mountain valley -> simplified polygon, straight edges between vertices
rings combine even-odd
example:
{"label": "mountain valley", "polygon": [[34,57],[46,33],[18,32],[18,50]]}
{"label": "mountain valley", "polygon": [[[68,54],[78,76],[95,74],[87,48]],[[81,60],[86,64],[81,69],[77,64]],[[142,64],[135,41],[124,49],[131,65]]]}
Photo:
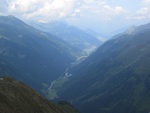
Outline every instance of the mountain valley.
{"label": "mountain valley", "polygon": [[68,24],[64,22],[54,21],[56,22],[46,23],[35,23],[33,22],[29,23],[29,24],[42,31],[48,32],[49,33],[61,39],[75,47],[82,51],[85,55],[89,55],[91,53],[98,47],[102,44],[102,41],[97,39],[96,36],[94,36],[91,34],[80,29],[74,26],[68,25]]}
{"label": "mountain valley", "polygon": [[83,113],[92,113],[90,112],[97,113],[148,113],[150,110],[150,100],[149,96],[150,94],[149,89],[150,59],[150,50],[149,52],[150,44],[150,25],[146,24],[138,27],[131,33],[123,33],[115,36],[111,39],[103,44],[100,48],[81,63],[75,67],[72,68],[68,71],[73,75],[67,83],[62,86],[58,92],[58,96],[62,99],[67,100],[72,103]]}
{"label": "mountain valley", "polygon": [[[117,34],[110,39],[103,43],[97,39],[93,35],[73,26],[70,26],[64,23],[54,22],[53,24],[33,23],[29,25],[14,16],[0,16],[0,110],[4,113],[76,113],[80,113],[74,108],[76,108],[82,113],[150,113],[150,36],[150,24],[147,24],[131,28],[122,33]],[[58,102],[57,104],[50,101]],[[46,100],[45,98],[49,99],[51,101]],[[39,93],[38,95],[35,91]]]}
{"label": "mountain valley", "polygon": [[69,44],[59,39],[58,39],[51,35],[38,30],[26,24],[20,20],[12,16],[1,16],[0,19],[0,27],[1,25],[0,32],[0,57],[7,62],[16,69],[19,74],[19,76],[15,77],[16,76],[12,73],[5,74],[14,77],[17,79],[22,81],[38,91],[39,93],[43,86],[41,84],[46,83],[50,84],[52,80],[54,80],[63,74],[67,67],[68,67],[72,64],[71,63],[75,61],[77,57],[81,55],[82,53],[81,51],[73,47]]}

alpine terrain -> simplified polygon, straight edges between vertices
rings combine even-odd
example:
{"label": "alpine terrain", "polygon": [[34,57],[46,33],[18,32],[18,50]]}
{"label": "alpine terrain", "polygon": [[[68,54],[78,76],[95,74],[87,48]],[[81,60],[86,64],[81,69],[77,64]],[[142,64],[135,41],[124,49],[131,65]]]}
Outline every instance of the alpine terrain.
{"label": "alpine terrain", "polygon": [[150,24],[147,24],[127,30],[125,33],[119,34],[115,36],[110,40],[106,42],[95,52],[91,55],[85,60],[77,66],[70,69],[70,72],[74,75],[70,79],[59,91],[59,96],[61,99],[65,99],[69,101],[75,105],[82,113],[148,113],[150,110],[150,50]]}

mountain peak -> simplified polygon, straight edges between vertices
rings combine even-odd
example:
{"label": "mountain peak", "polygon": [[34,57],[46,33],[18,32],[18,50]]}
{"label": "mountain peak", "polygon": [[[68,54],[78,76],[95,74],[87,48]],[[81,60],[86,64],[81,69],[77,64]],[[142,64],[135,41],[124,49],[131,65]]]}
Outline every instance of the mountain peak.
{"label": "mountain peak", "polygon": [[20,25],[18,26],[22,25],[26,25],[24,22],[12,15],[7,15],[9,16],[0,16],[0,24],[14,25],[16,26]]}
{"label": "mountain peak", "polygon": [[130,35],[134,33],[137,27],[133,25],[134,26],[132,26],[124,33]]}

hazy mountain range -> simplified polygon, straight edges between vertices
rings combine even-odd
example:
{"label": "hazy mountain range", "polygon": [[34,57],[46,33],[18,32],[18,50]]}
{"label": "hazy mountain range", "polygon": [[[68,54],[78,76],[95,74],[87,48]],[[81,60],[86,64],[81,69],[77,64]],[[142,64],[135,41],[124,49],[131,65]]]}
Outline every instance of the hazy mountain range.
{"label": "hazy mountain range", "polygon": [[[67,25],[66,24],[57,22],[52,24],[39,24],[34,25],[34,28],[13,16],[0,16],[0,76],[3,76],[0,79],[0,111],[7,113],[19,113],[22,109],[24,113],[33,113],[31,112],[39,113],[79,113],[68,102],[74,105],[82,113],[146,113],[150,112],[150,52],[150,24],[148,24],[136,27],[134,26],[122,33],[116,35],[101,45],[101,42],[90,33],[81,30],[75,27]],[[49,93],[56,93],[57,97],[54,101],[67,100],[60,102],[60,105],[52,103],[44,99],[36,93],[30,88],[24,85],[24,84],[28,85],[41,94],[46,97],[52,95]],[[13,79],[5,77],[4,76],[12,77],[24,83],[17,82]],[[82,63],[78,63],[79,59],[82,59]],[[43,92],[50,89],[52,92]],[[94,52],[94,48],[97,48]]]}
{"label": "hazy mountain range", "polygon": [[71,26],[64,22],[56,21],[49,23],[36,23],[30,22],[29,24],[42,31],[44,31],[54,35],[55,36],[56,36],[61,39],[67,42],[73,46],[81,50],[87,54],[91,53],[94,50],[102,44],[102,41],[97,39],[95,35],[91,34],[91,32],[86,32],[74,26]]}
{"label": "hazy mountain range", "polygon": [[[74,45],[70,44],[62,39],[49,33],[44,32],[36,29],[28,25],[14,16],[0,16],[0,76],[7,76],[12,77],[18,80],[23,82],[37,91],[43,95],[44,95],[42,91],[44,84],[51,84],[51,82],[64,74],[67,68],[71,66],[73,62],[75,62],[77,58],[85,54],[82,49],[80,49]],[[12,87],[12,90],[8,91],[7,90],[1,91],[2,100],[0,104],[2,105],[0,109],[3,112],[20,112],[21,109],[25,109],[31,105],[32,103],[28,102],[34,97],[24,97],[33,92],[28,91],[22,95],[24,89],[20,90],[15,94],[15,90],[25,86],[20,86],[19,83],[15,84],[16,82],[8,78],[4,78],[7,80],[2,81],[2,85],[1,87],[3,90],[3,86],[10,87]],[[44,112],[49,111],[49,112],[53,111],[61,113],[65,112],[72,113],[77,113],[72,108],[68,106],[66,102],[60,102],[61,106],[62,106],[62,110],[55,105],[53,105],[57,107],[56,108],[52,106],[54,110],[48,109],[50,108],[44,107],[37,109],[42,104],[40,99],[38,100],[33,107],[36,106],[35,108],[31,107],[23,112],[34,112],[36,109],[44,113]],[[8,93],[11,95],[17,95],[18,97],[7,97],[10,96],[5,94]],[[15,99],[18,99],[15,105],[12,105]],[[20,101],[23,100],[22,104]],[[47,102],[46,103],[42,103],[47,105]],[[24,103],[24,101],[29,101]],[[17,105],[20,103],[22,105]],[[28,90],[27,87],[25,90]],[[13,98],[13,100],[9,99]]]}

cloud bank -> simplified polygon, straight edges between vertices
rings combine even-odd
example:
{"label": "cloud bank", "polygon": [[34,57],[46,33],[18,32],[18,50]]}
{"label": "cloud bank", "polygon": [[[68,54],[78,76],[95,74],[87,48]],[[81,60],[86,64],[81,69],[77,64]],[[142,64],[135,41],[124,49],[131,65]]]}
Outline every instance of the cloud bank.
{"label": "cloud bank", "polygon": [[65,18],[69,18],[82,16],[86,16],[90,14],[95,15],[103,15],[102,17],[110,19],[114,16],[118,15],[125,12],[125,10],[123,7],[119,6],[113,7],[108,5],[106,1],[104,0],[41,0],[43,1],[39,0],[0,0],[0,4],[5,4],[1,7],[0,12],[0,14],[11,14],[23,17],[23,18],[46,22],[46,21],[63,19]]}
{"label": "cloud bank", "polygon": [[4,4],[2,8],[1,6],[0,14],[4,14],[2,15],[8,14],[12,14],[26,19],[30,19],[40,21],[46,21],[60,19],[65,18],[71,15],[76,9],[77,6],[78,8],[78,0],[41,0],[43,1],[39,0],[0,0],[0,4]]}
{"label": "cloud bank", "polygon": [[0,0],[0,5],[1,3],[0,10],[0,15],[13,15],[24,20],[36,21],[40,22],[44,22],[44,23],[57,20],[64,20],[75,25],[77,24],[91,26],[98,26],[98,24],[105,27],[106,27],[106,29],[111,25],[105,25],[108,24],[112,24],[116,26],[121,26],[121,24],[127,25],[127,22],[131,23],[136,23],[144,21],[149,21],[150,19],[150,0],[99,0]]}

